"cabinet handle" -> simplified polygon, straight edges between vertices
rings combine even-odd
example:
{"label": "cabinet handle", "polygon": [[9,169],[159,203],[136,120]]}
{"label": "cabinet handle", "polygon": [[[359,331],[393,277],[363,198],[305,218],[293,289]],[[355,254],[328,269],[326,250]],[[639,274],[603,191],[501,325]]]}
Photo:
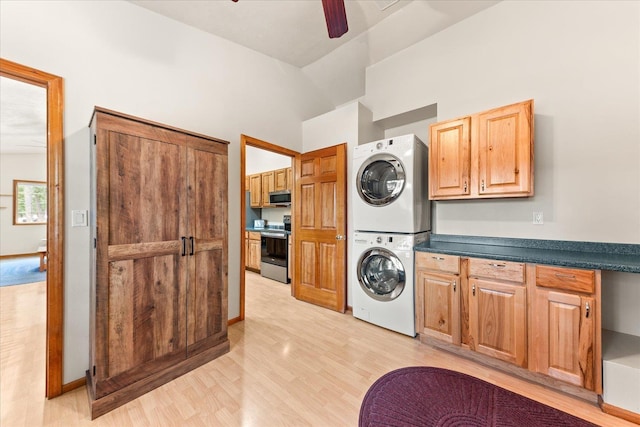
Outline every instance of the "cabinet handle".
{"label": "cabinet handle", "polygon": [[464,191],[466,194],[468,187],[468,185],[466,181],[464,183]]}
{"label": "cabinet handle", "polygon": [[186,238],[184,235],[182,238],[181,236],[182,244],[182,251],[181,256],[185,256],[186,254]]}
{"label": "cabinet handle", "polygon": [[589,318],[590,312],[590,305],[588,301],[586,304],[585,310],[586,308],[586,316],[584,317]]}
{"label": "cabinet handle", "polygon": [[474,283],[472,286],[472,295],[475,296],[476,294],[476,287]]}
{"label": "cabinet handle", "polygon": [[485,183],[484,178],[481,182],[481,190],[484,191],[485,189]]}
{"label": "cabinet handle", "polygon": [[454,280],[453,283],[453,291],[456,292],[456,282],[458,281]]}
{"label": "cabinet handle", "polygon": [[560,279],[564,279],[575,280],[577,276],[570,274],[555,273],[555,276]]}
{"label": "cabinet handle", "polygon": [[442,261],[446,259],[442,257],[432,256],[433,259],[438,261]]}
{"label": "cabinet handle", "polygon": [[194,254],[194,237],[192,236],[188,239],[190,240],[190,244],[191,248],[190,249],[190,254],[188,255],[193,256]]}
{"label": "cabinet handle", "polygon": [[505,268],[506,266],[506,264],[490,263],[489,265],[495,268]]}

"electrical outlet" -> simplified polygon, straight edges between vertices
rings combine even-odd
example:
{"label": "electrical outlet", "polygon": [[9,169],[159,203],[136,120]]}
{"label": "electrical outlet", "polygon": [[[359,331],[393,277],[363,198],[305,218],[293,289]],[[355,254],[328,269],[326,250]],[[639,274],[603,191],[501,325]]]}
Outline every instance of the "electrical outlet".
{"label": "electrical outlet", "polygon": [[534,211],[533,214],[533,224],[540,225],[544,224],[543,223],[543,212],[541,211],[538,212]]}

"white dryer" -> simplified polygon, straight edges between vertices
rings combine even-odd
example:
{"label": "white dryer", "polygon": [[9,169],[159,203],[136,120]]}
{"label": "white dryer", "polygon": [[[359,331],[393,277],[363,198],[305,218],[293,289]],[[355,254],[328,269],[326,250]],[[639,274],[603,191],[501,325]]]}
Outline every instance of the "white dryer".
{"label": "white dryer", "polygon": [[354,148],[352,169],[354,188],[352,199],[353,229],[361,231],[404,233],[416,233],[430,230],[430,202],[428,198],[428,147],[414,135],[410,134],[359,145]]}
{"label": "white dryer", "polygon": [[408,234],[353,232],[353,252],[357,260],[352,272],[353,313],[355,317],[368,322],[412,337],[416,335],[415,324],[414,246],[428,239],[429,232]]}

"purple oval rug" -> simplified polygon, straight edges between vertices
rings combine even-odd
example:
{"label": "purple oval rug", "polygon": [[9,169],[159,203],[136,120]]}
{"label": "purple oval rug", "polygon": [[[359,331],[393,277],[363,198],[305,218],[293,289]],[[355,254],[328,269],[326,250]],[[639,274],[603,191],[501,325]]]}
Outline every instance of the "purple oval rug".
{"label": "purple oval rug", "polygon": [[360,411],[359,426],[426,426],[449,427],[475,426],[562,427],[592,427],[596,425],[556,409],[471,376],[445,369],[430,367],[407,367],[390,372],[379,378],[366,393]]}

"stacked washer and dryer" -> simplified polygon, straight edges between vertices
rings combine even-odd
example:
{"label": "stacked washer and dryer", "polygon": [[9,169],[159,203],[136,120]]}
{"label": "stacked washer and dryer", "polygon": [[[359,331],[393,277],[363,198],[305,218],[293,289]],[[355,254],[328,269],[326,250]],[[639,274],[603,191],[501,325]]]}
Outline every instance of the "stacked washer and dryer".
{"label": "stacked washer and dryer", "polygon": [[354,190],[351,203],[353,216],[352,258],[355,262],[351,274],[353,315],[357,318],[412,337],[416,335],[415,318],[414,246],[428,239],[430,227],[430,203],[428,199],[428,147],[414,135],[405,135],[360,145],[354,148],[353,156]]}

